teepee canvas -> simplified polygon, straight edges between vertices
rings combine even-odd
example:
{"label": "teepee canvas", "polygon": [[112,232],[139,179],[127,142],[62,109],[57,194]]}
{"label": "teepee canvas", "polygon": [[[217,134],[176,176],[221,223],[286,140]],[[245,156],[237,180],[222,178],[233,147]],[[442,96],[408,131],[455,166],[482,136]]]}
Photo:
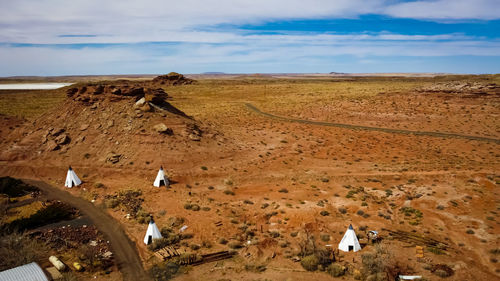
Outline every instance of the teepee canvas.
{"label": "teepee canvas", "polygon": [[70,166],[68,170],[65,183],[65,187],[71,188],[71,187],[80,185],[82,183],[74,171]]}
{"label": "teepee canvas", "polygon": [[350,224],[349,227],[339,244],[338,249],[347,252],[351,251],[351,250],[355,252],[361,250],[361,247],[358,240],[353,228]]}
{"label": "teepee canvas", "polygon": [[153,239],[157,239],[162,238],[161,232],[159,230],[154,221],[152,217],[151,217],[146,234],[144,238],[144,243],[147,245],[151,244],[153,240]]}
{"label": "teepee canvas", "polygon": [[160,187],[161,185],[168,186],[169,186],[169,182],[167,177],[166,177],[162,166],[158,172],[158,173],[153,185],[156,187]]}

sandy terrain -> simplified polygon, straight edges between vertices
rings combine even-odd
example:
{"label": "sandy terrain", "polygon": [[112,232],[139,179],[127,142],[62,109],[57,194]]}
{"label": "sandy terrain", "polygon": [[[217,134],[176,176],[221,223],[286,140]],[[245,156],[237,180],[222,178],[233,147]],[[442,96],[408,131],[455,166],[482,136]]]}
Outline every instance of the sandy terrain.
{"label": "sandy terrain", "polygon": [[[362,78],[353,80],[248,78],[201,80],[194,84],[177,86],[157,85],[168,94],[168,103],[188,116],[160,110],[143,110],[134,106],[136,98],[132,96],[115,96],[108,92],[86,98],[78,95],[66,98],[37,117],[25,119],[1,116],[0,175],[39,179],[62,188],[67,166],[72,165],[85,184],[69,191],[72,195],[97,199],[96,204],[102,203],[105,196],[126,189],[142,190],[142,208],[155,216],[159,228],[166,226],[172,217],[182,217],[193,237],[187,241],[188,245],[212,245],[194,251],[204,253],[228,249],[218,241],[222,237],[231,242],[250,243],[233,259],[190,268],[178,276],[177,280],[222,279],[253,280],[312,280],[334,280],[325,272],[306,272],[300,264],[291,260],[299,251],[306,232],[313,233],[320,248],[330,243],[336,247],[348,225],[352,224],[359,235],[364,238],[366,230],[379,230],[384,239],[382,243],[400,264],[402,273],[423,275],[429,280],[442,280],[428,270],[432,265],[445,264],[453,269],[453,275],[446,280],[493,280],[500,277],[497,251],[500,247],[499,190],[500,89],[498,76],[482,77],[406,78]],[[469,139],[428,135],[418,135],[325,126],[273,119],[250,110],[245,103],[250,103],[264,112],[288,118],[415,131],[436,132],[479,137],[484,139]],[[107,210],[123,227],[137,248],[146,269],[158,261],[142,242],[147,225],[126,218],[127,210],[119,207]],[[447,249],[439,253],[426,250],[423,259],[415,257],[415,243],[391,238],[388,232],[382,229],[406,231],[437,240],[447,245]],[[353,271],[362,268],[361,255],[375,250],[368,244],[361,252],[342,254],[339,261],[350,269],[345,280],[354,280]],[[161,164],[174,182],[170,188],[153,188],[152,183]],[[248,264],[265,264],[266,271],[258,273],[244,269]],[[154,127],[162,122],[173,134],[159,133]],[[202,130],[200,136],[194,136],[193,125]],[[185,207],[194,204],[200,207],[199,212]],[[58,91],[64,97],[65,88]]]}

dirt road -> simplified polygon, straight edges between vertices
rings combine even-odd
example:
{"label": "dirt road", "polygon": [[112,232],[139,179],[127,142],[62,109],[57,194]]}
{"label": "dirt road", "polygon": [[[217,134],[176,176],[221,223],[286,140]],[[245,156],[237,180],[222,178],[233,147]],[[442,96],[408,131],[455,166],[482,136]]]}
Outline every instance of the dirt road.
{"label": "dirt road", "polygon": [[99,208],[88,201],[74,196],[63,190],[54,187],[44,182],[30,179],[22,179],[24,182],[37,187],[43,191],[45,196],[49,199],[59,200],[79,209],[82,213],[86,215],[111,243],[111,248],[115,257],[115,261],[122,275],[124,280],[136,281],[137,280],[151,280],[144,270],[134,243],[128,238],[118,222]]}
{"label": "dirt road", "polygon": [[473,140],[480,141],[492,142],[500,144],[500,139],[489,138],[485,137],[465,135],[458,134],[452,133],[436,132],[422,131],[417,131],[376,127],[338,123],[327,122],[298,119],[291,118],[274,115],[270,113],[264,112],[259,109],[250,103],[244,104],[252,111],[264,116],[278,120],[292,122],[324,126],[345,128],[349,129],[358,130],[362,130],[377,131],[389,133],[406,134],[437,137],[448,138],[457,138]]}

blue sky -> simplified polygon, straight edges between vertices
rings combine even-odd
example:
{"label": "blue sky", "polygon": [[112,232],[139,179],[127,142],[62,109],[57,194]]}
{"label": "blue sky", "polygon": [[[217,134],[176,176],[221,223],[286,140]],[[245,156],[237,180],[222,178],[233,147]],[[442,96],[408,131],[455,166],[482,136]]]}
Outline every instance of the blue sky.
{"label": "blue sky", "polygon": [[382,72],[500,73],[500,0],[428,0],[408,1],[386,0],[246,0],[194,0],[172,1],[168,0],[118,1],[74,0],[70,1],[48,0],[0,1],[0,76],[29,75],[147,74],[166,73],[172,71],[187,73],[218,72],[237,73],[312,73],[343,72],[357,73]]}

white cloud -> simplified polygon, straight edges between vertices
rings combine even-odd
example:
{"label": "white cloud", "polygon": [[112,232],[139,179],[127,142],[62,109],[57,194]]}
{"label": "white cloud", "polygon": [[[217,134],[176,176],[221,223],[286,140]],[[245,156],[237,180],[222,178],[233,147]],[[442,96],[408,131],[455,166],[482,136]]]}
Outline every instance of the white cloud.
{"label": "white cloud", "polygon": [[[109,1],[95,0],[73,0],[69,1],[53,0],[17,0],[15,1],[0,1],[0,42],[48,43],[105,42],[111,43],[151,41],[171,41],[171,37],[177,38],[190,31],[185,37],[192,36],[180,41],[192,41],[211,42],[209,37],[228,36],[217,32],[193,33],[194,28],[226,23],[233,24],[253,23],[280,20],[331,18],[348,18],[368,14],[380,14],[395,17],[444,20],[457,19],[500,19],[500,0],[442,0],[407,2],[399,3],[392,0],[311,0],[306,2],[299,0],[187,0],[180,1],[150,0],[137,1],[133,0]],[[94,34],[100,36],[93,38],[59,38],[65,34]]]}
{"label": "white cloud", "polygon": [[467,19],[471,19],[492,20],[500,18],[500,0],[428,0],[426,1],[419,1],[399,3],[387,7],[384,11],[385,14],[395,17],[421,19],[447,20],[448,19],[456,20]]}
{"label": "white cloud", "polygon": [[[185,72],[210,71],[219,65],[244,65],[276,70],[286,66],[303,64],[305,68],[320,65],[325,59],[343,55],[359,57],[362,62],[370,62],[369,56],[393,56],[428,57],[465,55],[484,56],[500,56],[500,44],[498,39],[485,39],[461,34],[413,35],[385,33],[371,34],[360,33],[343,35],[330,33],[265,35],[257,34],[249,35],[237,29],[220,30],[208,28],[220,24],[231,24],[260,23],[298,19],[351,18],[369,14],[388,15],[395,18],[411,18],[437,20],[454,20],[473,19],[488,20],[500,18],[500,0],[443,0],[404,2],[392,0],[276,0],[167,0],[123,0],[119,1],[89,0],[28,0],[0,1],[0,42],[13,43],[42,44],[35,47],[14,47],[8,44],[0,45],[0,65],[0,75],[33,74],[81,74],[165,72],[171,70]],[[95,43],[107,44],[114,43],[118,45],[74,49],[65,47],[52,48],[50,44],[91,44]],[[180,42],[172,45],[131,44],[143,42]],[[59,35],[90,35],[96,37],[62,37]]]}

